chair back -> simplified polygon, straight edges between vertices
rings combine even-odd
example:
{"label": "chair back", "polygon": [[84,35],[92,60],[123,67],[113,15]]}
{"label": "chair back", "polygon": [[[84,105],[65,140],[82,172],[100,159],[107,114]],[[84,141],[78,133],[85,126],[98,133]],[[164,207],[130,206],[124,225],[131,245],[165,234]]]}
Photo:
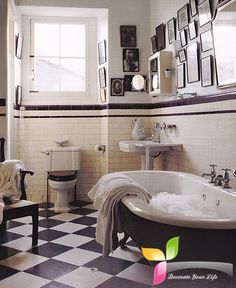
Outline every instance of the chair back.
{"label": "chair back", "polygon": [[5,141],[6,139],[3,137],[1,137],[0,140],[0,162],[6,161],[5,160],[5,149],[4,151]]}

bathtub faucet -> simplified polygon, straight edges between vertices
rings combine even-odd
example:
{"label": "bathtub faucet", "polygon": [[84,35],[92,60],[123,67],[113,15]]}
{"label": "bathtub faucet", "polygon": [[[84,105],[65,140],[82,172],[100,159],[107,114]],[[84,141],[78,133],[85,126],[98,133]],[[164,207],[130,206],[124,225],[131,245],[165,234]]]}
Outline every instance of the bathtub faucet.
{"label": "bathtub faucet", "polygon": [[202,177],[208,176],[211,177],[210,183],[215,183],[214,180],[216,177],[216,172],[215,167],[216,167],[218,166],[214,164],[210,164],[212,165],[208,165],[212,168],[211,169],[210,173],[202,173]]}
{"label": "bathtub faucet", "polygon": [[224,172],[225,170],[225,172],[224,176],[222,180],[224,184],[223,187],[224,188],[229,189],[231,188],[229,184],[230,180],[229,173],[227,172],[232,170],[231,169],[225,168],[226,169],[222,169]]}

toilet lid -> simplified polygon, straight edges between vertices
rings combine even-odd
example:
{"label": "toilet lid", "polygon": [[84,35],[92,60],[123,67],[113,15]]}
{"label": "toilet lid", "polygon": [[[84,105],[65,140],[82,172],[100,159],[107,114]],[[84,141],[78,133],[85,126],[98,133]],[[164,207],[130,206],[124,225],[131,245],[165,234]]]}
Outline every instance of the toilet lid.
{"label": "toilet lid", "polygon": [[48,180],[59,181],[64,181],[62,182],[66,181],[70,181],[76,179],[77,175],[76,177],[76,174],[71,174],[73,175],[66,175],[62,176],[56,175],[50,175],[48,176]]}

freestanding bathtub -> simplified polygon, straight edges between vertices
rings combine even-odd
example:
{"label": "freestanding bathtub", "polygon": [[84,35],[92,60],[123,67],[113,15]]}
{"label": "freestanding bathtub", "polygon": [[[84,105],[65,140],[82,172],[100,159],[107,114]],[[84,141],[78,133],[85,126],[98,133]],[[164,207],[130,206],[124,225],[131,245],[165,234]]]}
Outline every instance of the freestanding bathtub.
{"label": "freestanding bathtub", "polygon": [[166,245],[167,241],[174,237],[179,236],[179,252],[175,261],[212,261],[233,263],[236,267],[236,193],[232,189],[228,190],[210,184],[208,179],[186,173],[167,171],[129,171],[127,172],[120,172],[130,177],[143,186],[154,196],[161,192],[165,192],[185,195],[186,194],[194,194],[201,205],[207,205],[207,209],[218,215],[216,218],[209,218],[190,216],[165,212],[159,210],[143,202],[137,198],[131,197],[124,198],[120,204],[120,208],[121,220],[126,234],[128,234],[139,247],[152,248],[156,248],[161,249],[165,254]]}

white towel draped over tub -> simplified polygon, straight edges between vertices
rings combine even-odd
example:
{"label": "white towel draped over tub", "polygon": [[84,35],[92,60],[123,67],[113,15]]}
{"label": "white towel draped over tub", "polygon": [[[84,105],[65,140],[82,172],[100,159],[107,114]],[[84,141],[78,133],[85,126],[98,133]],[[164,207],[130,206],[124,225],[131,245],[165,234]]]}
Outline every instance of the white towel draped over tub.
{"label": "white towel draped over tub", "polygon": [[115,250],[118,246],[118,241],[117,232],[123,232],[119,218],[118,204],[120,200],[124,197],[129,196],[135,196],[141,198],[143,201],[148,202],[152,195],[148,193],[145,188],[141,186],[136,182],[129,177],[123,174],[119,173],[112,173],[104,176],[95,184],[89,192],[88,195],[94,202],[94,206],[98,211],[98,215],[96,231],[96,238],[97,242],[103,245],[103,256],[107,256],[111,251]]}
{"label": "white towel draped over tub", "polygon": [[6,160],[8,161],[1,162],[0,165],[0,223],[2,222],[4,205],[3,198],[13,199],[16,198],[20,199],[20,171],[24,169],[24,165],[21,161],[17,160]]}

